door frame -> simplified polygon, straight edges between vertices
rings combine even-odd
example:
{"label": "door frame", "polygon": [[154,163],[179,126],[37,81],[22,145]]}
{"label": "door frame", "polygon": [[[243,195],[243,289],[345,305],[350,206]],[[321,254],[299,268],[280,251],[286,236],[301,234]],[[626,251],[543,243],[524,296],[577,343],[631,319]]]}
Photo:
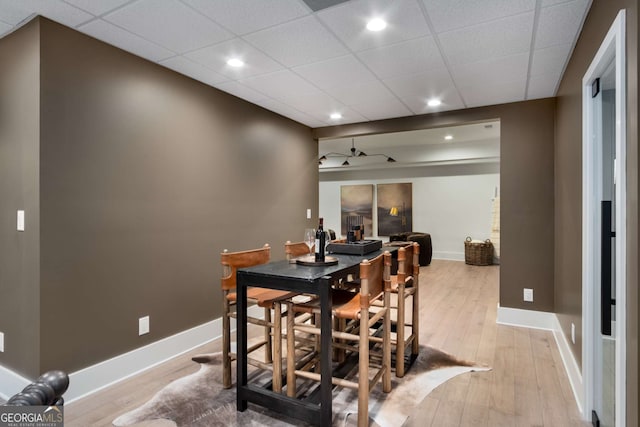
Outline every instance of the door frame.
{"label": "door frame", "polygon": [[625,28],[625,10],[620,10],[582,80],[583,91],[582,100],[583,109],[582,150],[583,205],[582,210],[582,333],[583,338],[582,355],[582,371],[584,392],[583,417],[589,420],[595,403],[597,389],[595,369],[599,369],[595,364],[596,340],[600,337],[598,295],[600,283],[600,231],[601,221],[600,202],[602,194],[602,148],[591,133],[594,111],[591,95],[591,85],[594,79],[602,74],[609,63],[615,58],[615,79],[616,83],[615,106],[616,110],[615,137],[616,169],[614,174],[616,185],[615,194],[616,198],[615,221],[616,238],[615,243],[616,258],[615,262],[616,288],[615,366],[615,426],[625,426],[626,402],[626,368],[625,364],[626,354],[626,209],[626,83]]}

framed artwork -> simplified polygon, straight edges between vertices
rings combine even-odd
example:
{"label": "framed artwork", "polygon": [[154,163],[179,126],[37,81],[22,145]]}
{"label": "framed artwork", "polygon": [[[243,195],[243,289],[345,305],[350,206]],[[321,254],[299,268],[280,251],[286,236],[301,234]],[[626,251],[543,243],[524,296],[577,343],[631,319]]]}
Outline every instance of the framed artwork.
{"label": "framed artwork", "polygon": [[366,184],[362,185],[347,185],[341,186],[341,235],[346,237],[348,231],[347,224],[364,223],[365,235],[372,236],[373,214],[373,184]]}
{"label": "framed artwork", "polygon": [[395,183],[391,184],[377,184],[377,204],[378,236],[388,236],[392,234],[412,230],[412,183]]}

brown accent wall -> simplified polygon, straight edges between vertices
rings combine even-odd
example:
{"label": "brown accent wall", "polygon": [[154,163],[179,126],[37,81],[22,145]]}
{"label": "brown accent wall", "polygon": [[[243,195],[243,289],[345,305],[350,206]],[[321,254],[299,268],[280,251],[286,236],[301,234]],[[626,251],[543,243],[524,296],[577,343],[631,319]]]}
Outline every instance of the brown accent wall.
{"label": "brown accent wall", "polygon": [[[240,250],[272,244],[272,258],[284,258],[284,241],[302,238],[302,231],[316,222],[305,218],[308,207],[317,215],[318,185],[317,147],[309,128],[55,23],[39,17],[41,53],[40,92],[40,206],[41,230],[39,367],[29,366],[30,376],[49,369],[77,370],[221,316],[219,253],[224,249]],[[149,315],[151,334],[138,336],[138,318]]]}
{"label": "brown accent wall", "polygon": [[[0,365],[6,366],[23,375],[27,375],[36,371],[39,363],[39,321],[40,317],[39,258],[39,236],[40,232],[39,211],[39,87],[39,23],[34,21],[15,32],[0,39],[0,331],[5,334],[5,351],[0,354]],[[25,210],[25,232],[16,231],[16,210]]]}
{"label": "brown accent wall", "polygon": [[[314,137],[321,138],[364,135],[421,129],[500,119],[501,133],[501,161],[500,165],[501,205],[501,243],[500,306],[545,311],[554,311],[554,289],[553,284],[554,262],[554,129],[555,99],[538,100],[388,120],[315,129]],[[534,288],[534,303],[523,303],[523,288]]]}
{"label": "brown accent wall", "polygon": [[626,298],[628,314],[627,323],[627,426],[638,425],[638,331],[638,189],[638,70],[637,65],[638,43],[638,0],[594,0],[571,58],[568,64],[557,94],[556,167],[555,201],[556,205],[555,220],[556,227],[555,246],[556,257],[555,278],[556,311],[565,335],[570,337],[570,325],[574,321],[578,333],[572,350],[577,360],[581,363],[582,355],[582,269],[581,253],[582,239],[582,112],[581,89],[582,79],[620,9],[626,9],[627,101],[627,230],[627,293]]}

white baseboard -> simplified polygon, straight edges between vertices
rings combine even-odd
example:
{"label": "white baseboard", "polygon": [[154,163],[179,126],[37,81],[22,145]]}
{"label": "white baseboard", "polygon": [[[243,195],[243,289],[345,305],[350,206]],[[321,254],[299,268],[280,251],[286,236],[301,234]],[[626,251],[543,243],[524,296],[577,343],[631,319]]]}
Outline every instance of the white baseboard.
{"label": "white baseboard", "polygon": [[0,398],[6,401],[10,397],[19,392],[32,381],[0,365]]}
{"label": "white baseboard", "polygon": [[580,369],[565,335],[562,330],[560,323],[555,313],[519,309],[503,307],[498,306],[497,317],[497,323],[506,325],[548,330],[552,331],[566,372],[580,413],[582,413],[584,401],[582,374]]}
{"label": "white baseboard", "polygon": [[[116,383],[143,372],[164,362],[220,337],[222,332],[222,322],[219,318],[144,346],[69,374],[70,382],[69,388],[64,396],[66,404],[89,395]],[[4,367],[0,366],[0,395],[5,399],[20,391],[32,381],[25,378]],[[263,309],[252,305],[247,313],[251,316],[260,317],[264,315]],[[232,319],[231,329],[235,329],[235,320]]]}
{"label": "white baseboard", "polygon": [[438,251],[434,251],[431,257],[435,259],[446,260],[463,261],[465,260],[465,256],[464,252],[456,252]]}
{"label": "white baseboard", "polygon": [[555,314],[550,312],[545,312],[512,308],[502,307],[498,306],[497,315],[497,323],[506,325],[524,327],[538,329],[553,330]]}
{"label": "white baseboard", "polygon": [[558,318],[554,315],[555,320],[553,333],[562,359],[565,370],[568,376],[573,393],[578,407],[579,413],[583,414],[584,402],[584,389],[581,370],[574,356],[566,336],[563,332]]}

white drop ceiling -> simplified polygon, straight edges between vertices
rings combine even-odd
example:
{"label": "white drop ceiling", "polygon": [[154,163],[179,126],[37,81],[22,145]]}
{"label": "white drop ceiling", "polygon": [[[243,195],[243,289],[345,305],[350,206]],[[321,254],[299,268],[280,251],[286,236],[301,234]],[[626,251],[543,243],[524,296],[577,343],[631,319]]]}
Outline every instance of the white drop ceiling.
{"label": "white drop ceiling", "polygon": [[[352,0],[315,12],[300,0],[0,0],[0,38],[38,14],[311,127],[360,122],[541,98],[554,96],[592,0]],[[388,23],[386,30],[374,33],[365,29],[366,22],[373,17],[383,17]],[[225,64],[230,57],[240,57],[246,65],[238,70]],[[428,107],[426,101],[434,96],[443,100],[439,107]],[[343,118],[334,121],[328,116],[339,111]]]}

